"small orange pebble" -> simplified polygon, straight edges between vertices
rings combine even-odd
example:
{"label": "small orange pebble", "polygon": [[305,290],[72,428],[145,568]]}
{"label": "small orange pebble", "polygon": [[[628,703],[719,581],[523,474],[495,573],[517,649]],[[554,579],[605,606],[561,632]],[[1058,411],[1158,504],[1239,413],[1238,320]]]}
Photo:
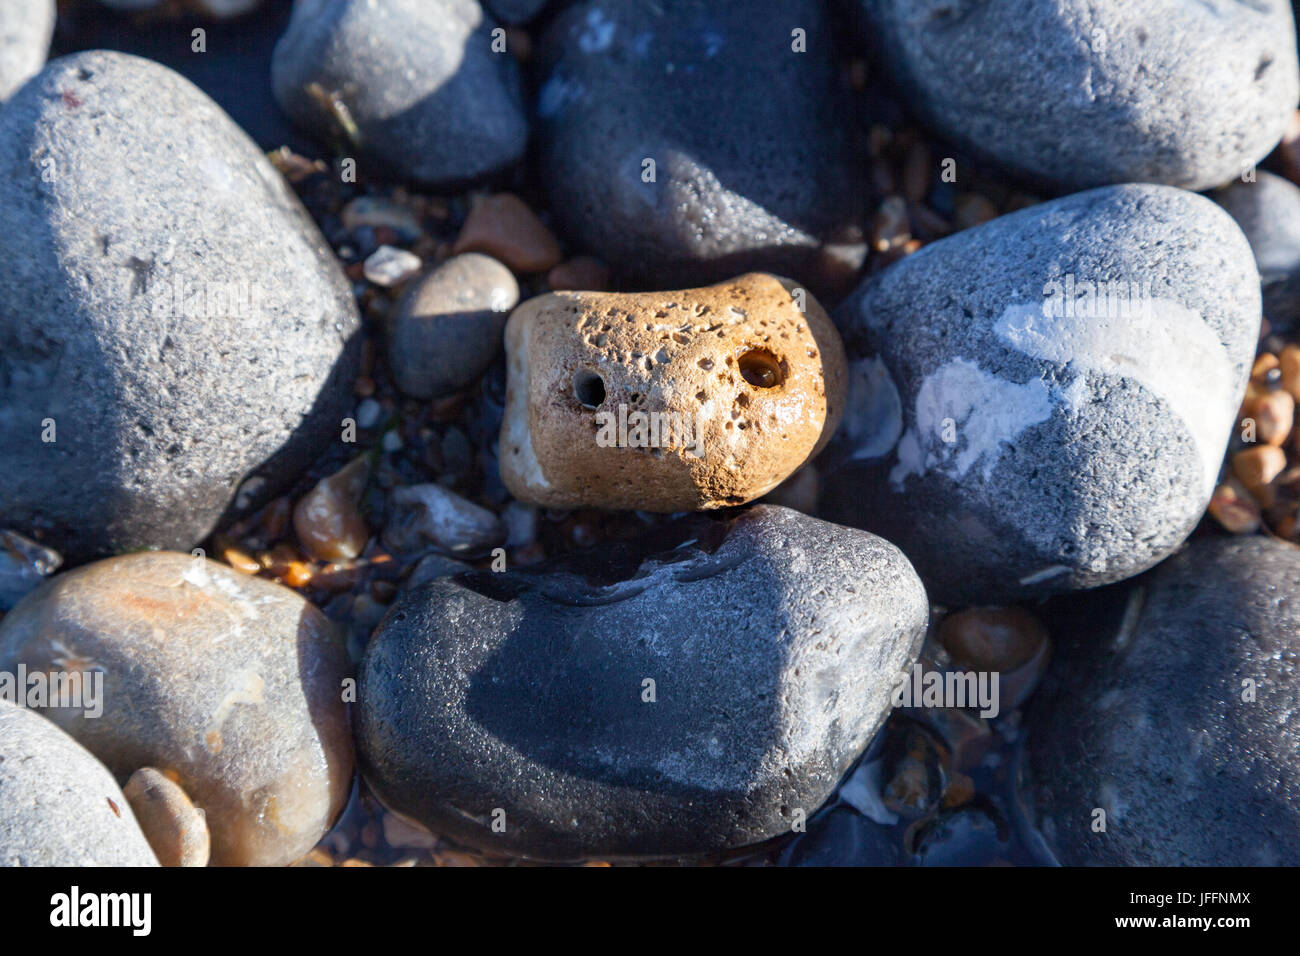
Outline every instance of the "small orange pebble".
{"label": "small orange pebble", "polygon": [[360,554],[369,538],[369,530],[357,507],[369,477],[369,462],[362,455],[337,472],[323,479],[297,502],[293,514],[293,523],[301,545],[309,555],[323,561],[351,560]]}
{"label": "small orange pebble", "polygon": [[222,553],[224,560],[234,569],[246,574],[253,575],[259,574],[263,567],[259,562],[241,550],[234,548],[226,548]]}
{"label": "small orange pebble", "polygon": [[305,563],[300,561],[291,562],[286,572],[282,577],[283,583],[290,587],[297,588],[304,587],[311,582],[313,575],[311,567]]}
{"label": "small orange pebble", "polygon": [[600,260],[591,256],[577,256],[558,265],[549,272],[547,278],[548,286],[554,291],[568,290],[587,291],[607,291],[610,283],[610,268]]}
{"label": "small orange pebble", "polygon": [[1277,390],[1262,395],[1247,403],[1247,416],[1255,422],[1255,437],[1259,442],[1280,447],[1285,443],[1294,423],[1295,400],[1287,391]]}
{"label": "small orange pebble", "polygon": [[1249,534],[1259,530],[1261,515],[1259,505],[1250,495],[1242,484],[1235,479],[1230,479],[1215,489],[1208,508],[1210,514],[1226,530],[1234,534]]}
{"label": "small orange pebble", "polygon": [[561,262],[562,254],[555,236],[520,198],[510,193],[501,193],[481,198],[474,202],[452,249],[453,254],[474,251],[492,256],[517,273],[535,273],[550,270]]}

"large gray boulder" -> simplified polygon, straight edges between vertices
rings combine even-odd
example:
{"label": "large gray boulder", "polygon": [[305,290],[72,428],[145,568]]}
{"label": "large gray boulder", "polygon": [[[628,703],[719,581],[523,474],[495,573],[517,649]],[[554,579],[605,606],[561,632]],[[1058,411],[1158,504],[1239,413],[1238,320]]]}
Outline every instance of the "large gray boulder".
{"label": "large gray boulder", "polygon": [[927,246],[867,282],[837,315],[851,356],[859,357],[841,439],[826,467],[825,516],[879,533],[908,553],[936,600],[957,604],[995,603],[1102,585],[1140,573],[1173,552],[1199,521],[1213,491],[1255,351],[1260,325],[1260,283],[1249,244],[1227,214],[1206,198],[1169,187],[1131,185],[1098,189],[1030,208]]}
{"label": "large gray boulder", "polygon": [[814,283],[823,244],[852,240],[860,209],[862,159],[853,151],[847,101],[835,78],[832,28],[823,5],[815,0],[760,0],[743,4],[690,0],[613,4],[590,0],[569,6],[546,32],[538,51],[540,170],[552,211],[568,236],[639,282],[672,289],[714,282],[748,271],[770,271]]}
{"label": "large gray boulder", "polygon": [[385,170],[435,187],[459,185],[505,169],[522,157],[528,134],[518,67],[513,54],[492,36],[497,27],[475,0],[300,0],[272,58],[272,85],[281,108],[298,125],[324,142],[336,137]]}
{"label": "large gray boulder", "polygon": [[6,99],[19,87],[38,72],[46,61],[56,20],[56,0],[0,0],[0,100]]}
{"label": "large gray boulder", "polygon": [[388,806],[436,831],[489,850],[546,859],[688,856],[743,846],[787,832],[824,802],[885,719],[896,676],[916,660],[929,611],[920,582],[902,554],[886,541],[773,506],[756,506],[731,522],[692,518],[680,548],[628,562],[617,572],[594,577],[564,571],[477,573],[432,581],[402,595],[376,630],[361,667],[355,724],[360,765],[371,788]]}
{"label": "large gray boulder", "polygon": [[1189,866],[1295,865],[1300,859],[1300,682],[1295,671],[1300,654],[1300,547],[1258,536],[1200,539],[1136,584],[1125,615],[1111,615],[1120,625],[1103,628],[1104,608],[1083,616],[1074,639],[1060,642],[1058,656],[1029,710],[1027,770],[1023,790],[1029,822],[1040,830],[1047,849],[1066,865]]}
{"label": "large gray boulder", "polygon": [[1198,190],[1226,183],[1266,156],[1280,139],[1300,95],[1295,29],[1291,6],[1282,0],[1141,0],[1000,0],[861,0],[877,50],[913,107],[941,133],[1007,168],[1067,191],[1131,181],[1156,182]]}
{"label": "large gray boulder", "polygon": [[147,60],[110,52],[87,52],[55,60],[0,112],[0,254],[9,265],[0,276],[0,510],[9,526],[62,548],[74,559],[149,546],[188,549],[211,531],[247,479],[241,505],[254,505],[294,478],[339,431],[360,356],[359,315],[337,261],[295,196],[264,156],[213,102],[177,74]]}

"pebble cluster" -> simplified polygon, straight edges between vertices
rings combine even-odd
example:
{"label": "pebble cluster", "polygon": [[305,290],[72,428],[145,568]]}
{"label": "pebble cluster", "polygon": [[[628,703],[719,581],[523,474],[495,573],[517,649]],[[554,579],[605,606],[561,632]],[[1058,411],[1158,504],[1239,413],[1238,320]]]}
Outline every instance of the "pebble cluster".
{"label": "pebble cluster", "polygon": [[[1300,70],[1287,4],[951,3],[655,0],[93,0],[0,3],[0,254],[0,699],[0,865],[506,865],[694,862],[725,865],[1276,864],[1300,860],[1300,688],[1292,671],[1300,645]],[[78,677],[79,702],[55,701],[58,675]]]}

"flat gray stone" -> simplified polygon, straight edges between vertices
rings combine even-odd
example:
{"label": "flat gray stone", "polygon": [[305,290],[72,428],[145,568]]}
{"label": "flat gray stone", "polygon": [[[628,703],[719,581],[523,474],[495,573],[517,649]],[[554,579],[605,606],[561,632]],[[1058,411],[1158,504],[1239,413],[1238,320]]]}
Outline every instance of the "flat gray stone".
{"label": "flat gray stone", "polygon": [[[234,506],[253,506],[290,482],[340,433],[360,359],[359,317],[347,282],[329,248],[287,185],[249,138],[188,81],[152,62],[118,53],[86,52],[55,60],[0,111],[1,255],[10,266],[0,276],[0,507],[8,526],[61,549],[73,560],[142,547],[191,548]],[[243,481],[251,481],[241,501],[233,502]]]}
{"label": "flat gray stone", "polygon": [[[446,187],[485,177],[517,162],[525,148],[528,132],[518,68],[512,52],[493,50],[495,24],[474,0],[301,0],[271,59],[274,97],[291,120],[323,142],[339,138],[385,170],[430,185]],[[350,137],[329,101],[335,98],[344,105],[356,132]]]}
{"label": "flat gray stone", "polygon": [[859,0],[870,25],[871,41],[913,108],[942,134],[1008,169],[1068,191],[1115,183],[1156,182],[1199,190],[1226,183],[1265,157],[1280,139],[1300,95],[1295,32],[1291,6],[1282,0],[1142,0],[1062,0],[1056,3],[1021,0],[988,3],[975,0]]}
{"label": "flat gray stone", "polygon": [[678,527],[684,544],[654,558],[634,555],[610,573],[484,571],[431,581],[400,596],[375,632],[360,670],[356,731],[360,766],[383,803],[433,830],[481,848],[545,859],[690,856],[752,844],[783,833],[825,801],[886,718],[895,676],[916,660],[929,610],[921,584],[902,554],[886,541],[777,507],[757,505],[730,522],[696,518]]}
{"label": "flat gray stone", "polygon": [[442,397],[476,383],[502,349],[502,334],[510,311],[519,301],[519,286],[510,270],[492,257],[477,253],[467,253],[450,258],[411,284],[404,293],[392,318],[388,339],[388,362],[399,390],[410,396],[425,399]]}
{"label": "flat gray stone", "polygon": [[1163,186],[1133,185],[1096,189],[1030,208],[926,246],[866,283],[836,315],[858,370],[842,429],[824,469],[823,517],[870,529],[901,546],[939,602],[958,604],[997,603],[1106,584],[1140,573],[1173,552],[1199,521],[1212,494],[1255,351],[1260,321],[1259,280],[1249,245],[1226,213],[1204,197]]}
{"label": "flat gray stone", "polygon": [[37,713],[0,698],[0,866],[158,866],[158,862],[137,823],[128,802],[110,772],[72,738]]}
{"label": "flat gray stone", "polygon": [[0,0],[0,100],[6,99],[24,83],[39,72],[46,61],[56,20],[56,0]]}
{"label": "flat gray stone", "polygon": [[0,669],[103,671],[102,715],[93,718],[71,709],[50,709],[44,712],[101,760],[124,782],[142,766],[175,773],[183,790],[207,816],[213,865],[286,865],[308,852],[329,829],[347,801],[352,782],[353,753],[342,682],[349,668],[341,637],[316,607],[286,587],[235,572],[226,565],[172,552],[146,552],[100,561],[57,576],[25,599],[0,622]]}
{"label": "flat gray stone", "polygon": [[[1026,808],[1050,852],[1066,865],[1181,866],[1293,865],[1300,856],[1300,685],[1295,668],[1300,655],[1300,548],[1262,536],[1200,538],[1136,584],[1127,625],[1101,629],[1098,612],[1087,616],[1074,640],[1061,642],[1047,681],[1034,697],[1028,716]],[[1105,832],[1093,831],[1098,809],[1105,811]]]}
{"label": "flat gray stone", "polygon": [[[691,0],[612,4],[588,0],[568,7],[544,34],[537,54],[540,179],[564,233],[624,274],[660,288],[683,288],[719,281],[747,271],[769,271],[811,282],[824,243],[850,240],[859,218],[863,159],[853,150],[847,102],[836,81],[832,32],[826,11],[815,0],[761,0],[740,5]],[[802,30],[807,52],[796,52],[794,30]]]}

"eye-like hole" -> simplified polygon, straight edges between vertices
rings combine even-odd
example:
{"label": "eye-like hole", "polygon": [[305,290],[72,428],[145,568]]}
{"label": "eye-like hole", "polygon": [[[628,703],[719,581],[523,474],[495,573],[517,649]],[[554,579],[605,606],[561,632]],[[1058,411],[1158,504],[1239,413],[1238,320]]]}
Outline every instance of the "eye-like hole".
{"label": "eye-like hole", "polygon": [[765,349],[757,348],[745,352],[739,357],[738,366],[740,373],[749,384],[759,388],[772,388],[782,384],[784,377],[783,364],[770,352]]}
{"label": "eye-like hole", "polygon": [[604,382],[600,375],[591,369],[579,369],[575,374],[573,380],[574,395],[579,403],[588,408],[597,408],[602,404],[606,396]]}

